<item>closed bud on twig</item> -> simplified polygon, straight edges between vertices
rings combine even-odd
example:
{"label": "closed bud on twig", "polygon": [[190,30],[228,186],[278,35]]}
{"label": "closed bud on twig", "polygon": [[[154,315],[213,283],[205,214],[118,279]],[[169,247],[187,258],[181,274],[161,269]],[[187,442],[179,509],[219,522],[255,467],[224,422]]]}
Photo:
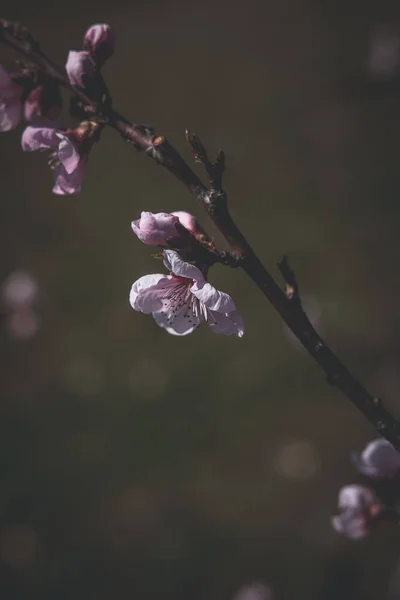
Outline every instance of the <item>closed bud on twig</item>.
{"label": "closed bud on twig", "polygon": [[95,78],[96,70],[96,65],[90,53],[86,51],[75,51],[71,50],[69,53],[66,65],[66,69],[69,80],[72,85],[79,87],[83,89],[87,88]]}
{"label": "closed bud on twig", "polygon": [[140,218],[131,222],[132,230],[143,243],[151,245],[166,246],[168,245],[168,240],[176,239],[180,237],[179,231],[175,226],[179,222],[179,218],[168,213],[154,213],[143,211]]}
{"label": "closed bud on twig", "polygon": [[354,464],[360,473],[368,477],[380,479],[393,479],[400,471],[400,454],[386,439],[376,439],[368,444],[361,454],[357,453],[353,453],[352,458]]}
{"label": "closed bud on twig", "polygon": [[84,49],[92,55],[96,64],[100,67],[111,57],[114,51],[115,43],[115,35],[109,24],[95,24],[88,29],[84,37],[83,45]]}

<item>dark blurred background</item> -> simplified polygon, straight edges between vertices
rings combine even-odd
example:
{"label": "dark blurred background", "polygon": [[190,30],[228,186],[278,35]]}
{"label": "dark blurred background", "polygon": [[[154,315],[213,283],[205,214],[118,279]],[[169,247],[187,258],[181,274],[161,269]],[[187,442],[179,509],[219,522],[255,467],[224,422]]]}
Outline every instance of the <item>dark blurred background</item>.
{"label": "dark blurred background", "polygon": [[[161,268],[130,230],[130,221],[144,211],[192,210],[213,235],[218,235],[181,184],[108,130],[92,153],[82,194],[68,198],[51,195],[52,177],[44,155],[20,152],[20,130],[0,135],[0,275],[3,311],[0,335],[0,599],[82,600],[129,599],[230,600],[242,584],[264,580],[274,591],[276,600],[370,600],[400,597],[399,538],[394,528],[382,530],[357,544],[344,540],[329,527],[340,485],[360,481],[349,461],[349,452],[360,449],[377,434],[347,400],[325,382],[321,372],[285,330],[278,316],[242,272],[215,267],[210,280],[233,296],[247,323],[244,339],[217,336],[204,327],[185,339],[173,338],[129,306],[128,295],[133,280]],[[233,214],[266,265],[278,276],[275,262],[286,252],[298,276],[306,308],[328,342],[361,381],[399,416],[400,294],[400,8],[398,2],[349,0],[215,1],[19,1],[2,0],[1,13],[26,25],[58,63],[64,64],[69,49],[80,49],[83,32],[94,22],[109,22],[117,33],[117,49],[104,71],[118,110],[136,122],[151,123],[186,156],[184,128],[198,133],[210,151],[225,148],[228,164],[225,182]],[[29,307],[11,311],[9,297],[13,291],[27,295]],[[2,47],[0,63],[12,70],[15,55]]]}

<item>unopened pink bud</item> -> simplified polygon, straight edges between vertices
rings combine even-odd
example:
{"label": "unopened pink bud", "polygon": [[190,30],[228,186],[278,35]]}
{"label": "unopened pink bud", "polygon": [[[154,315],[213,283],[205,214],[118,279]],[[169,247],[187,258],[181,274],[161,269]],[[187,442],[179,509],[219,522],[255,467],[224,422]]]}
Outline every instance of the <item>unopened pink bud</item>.
{"label": "unopened pink bud", "polygon": [[114,51],[115,43],[115,35],[109,24],[95,24],[88,29],[84,37],[83,45],[85,50],[92,54],[96,63],[100,66],[111,57]]}
{"label": "unopened pink bud", "polygon": [[171,213],[171,214],[179,218],[180,223],[189,231],[194,234],[198,231],[199,227],[199,223],[195,217],[189,213],[185,211],[175,211]]}
{"label": "unopened pink bud", "polygon": [[393,479],[400,471],[400,453],[394,448],[390,442],[384,439],[377,439],[368,444],[361,454],[354,453],[352,457],[354,464],[360,472],[367,477]]}
{"label": "unopened pink bud", "polygon": [[175,226],[179,221],[178,217],[167,213],[153,213],[142,211],[140,219],[133,221],[131,225],[134,232],[141,241],[146,244],[163,246],[167,245],[167,240],[170,238],[179,238],[179,233]]}
{"label": "unopened pink bud", "polygon": [[69,80],[72,85],[84,88],[94,79],[96,68],[95,62],[89,52],[85,51],[70,51],[67,59],[66,68]]}

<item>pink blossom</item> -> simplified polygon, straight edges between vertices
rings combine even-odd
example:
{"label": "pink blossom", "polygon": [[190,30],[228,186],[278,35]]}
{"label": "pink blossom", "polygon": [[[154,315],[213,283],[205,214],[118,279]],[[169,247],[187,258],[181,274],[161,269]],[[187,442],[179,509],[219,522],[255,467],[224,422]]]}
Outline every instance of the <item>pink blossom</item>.
{"label": "pink blossom", "polygon": [[34,304],[38,295],[38,286],[37,282],[29,272],[21,271],[13,271],[6,279],[1,286],[1,295],[4,303],[9,310],[15,310],[29,308]]}
{"label": "pink blossom", "polygon": [[400,470],[400,453],[394,448],[390,442],[384,439],[376,439],[367,445],[362,454],[354,453],[352,457],[353,462],[358,470],[363,474],[369,477],[380,478],[393,478]]}
{"label": "pink blossom", "polygon": [[8,131],[16,127],[22,119],[22,103],[21,98],[23,91],[22,87],[14,83],[10,76],[0,64],[0,131]]}
{"label": "pink blossom", "polygon": [[335,530],[349,538],[356,539],[366,536],[370,531],[372,520],[381,512],[383,508],[375,494],[371,489],[358,485],[349,485],[342,488],[339,493],[338,506],[341,512],[340,515],[332,517],[332,525]]}
{"label": "pink blossom", "polygon": [[254,582],[249,585],[245,585],[239,589],[235,596],[234,596],[233,600],[273,600],[273,594],[271,589],[266,585],[262,582]]}
{"label": "pink blossom", "polygon": [[83,43],[85,50],[89,51],[94,57],[96,63],[100,66],[109,58],[111,57],[114,51],[115,43],[115,35],[109,24],[95,24],[90,27],[85,34]]}
{"label": "pink blossom", "polygon": [[90,53],[86,51],[72,51],[69,52],[66,65],[66,69],[69,80],[72,85],[84,88],[94,79],[96,71],[96,65]]}
{"label": "pink blossom", "polygon": [[130,302],[133,309],[148,314],[152,314],[158,325],[164,328],[171,334],[181,336],[191,333],[203,322],[207,322],[213,332],[227,335],[234,334],[242,338],[244,331],[243,321],[232,299],[229,295],[219,291],[206,281],[204,276],[198,267],[183,261],[177,252],[172,250],[164,250],[164,263],[171,275],[155,274],[143,276],[133,284],[130,294]]}
{"label": "pink blossom", "polygon": [[189,231],[194,234],[198,231],[199,225],[197,220],[194,216],[189,213],[185,211],[175,211],[171,213],[171,214],[179,218],[180,223]]}
{"label": "pink blossom", "polygon": [[143,243],[151,245],[166,246],[168,238],[179,238],[179,233],[175,226],[176,223],[179,223],[179,218],[168,213],[153,213],[143,211],[139,220],[132,221],[131,225],[134,232]]}
{"label": "pink blossom", "polygon": [[53,192],[60,195],[73,194],[81,191],[81,187],[84,177],[87,158],[87,154],[81,154],[79,151],[79,144],[71,139],[73,131],[68,133],[60,129],[48,127],[40,127],[31,125],[27,127],[24,132],[22,138],[22,149],[25,151],[47,150],[52,150],[49,163],[53,170],[55,178],[55,183],[53,188]]}

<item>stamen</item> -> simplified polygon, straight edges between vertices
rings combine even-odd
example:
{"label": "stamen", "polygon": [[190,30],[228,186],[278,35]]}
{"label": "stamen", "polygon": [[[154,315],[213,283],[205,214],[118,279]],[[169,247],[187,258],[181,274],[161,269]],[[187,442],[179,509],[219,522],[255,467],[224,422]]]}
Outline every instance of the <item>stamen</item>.
{"label": "stamen", "polygon": [[53,170],[62,164],[58,157],[58,155],[55,151],[54,153],[49,154],[48,160],[48,164],[51,169]]}

